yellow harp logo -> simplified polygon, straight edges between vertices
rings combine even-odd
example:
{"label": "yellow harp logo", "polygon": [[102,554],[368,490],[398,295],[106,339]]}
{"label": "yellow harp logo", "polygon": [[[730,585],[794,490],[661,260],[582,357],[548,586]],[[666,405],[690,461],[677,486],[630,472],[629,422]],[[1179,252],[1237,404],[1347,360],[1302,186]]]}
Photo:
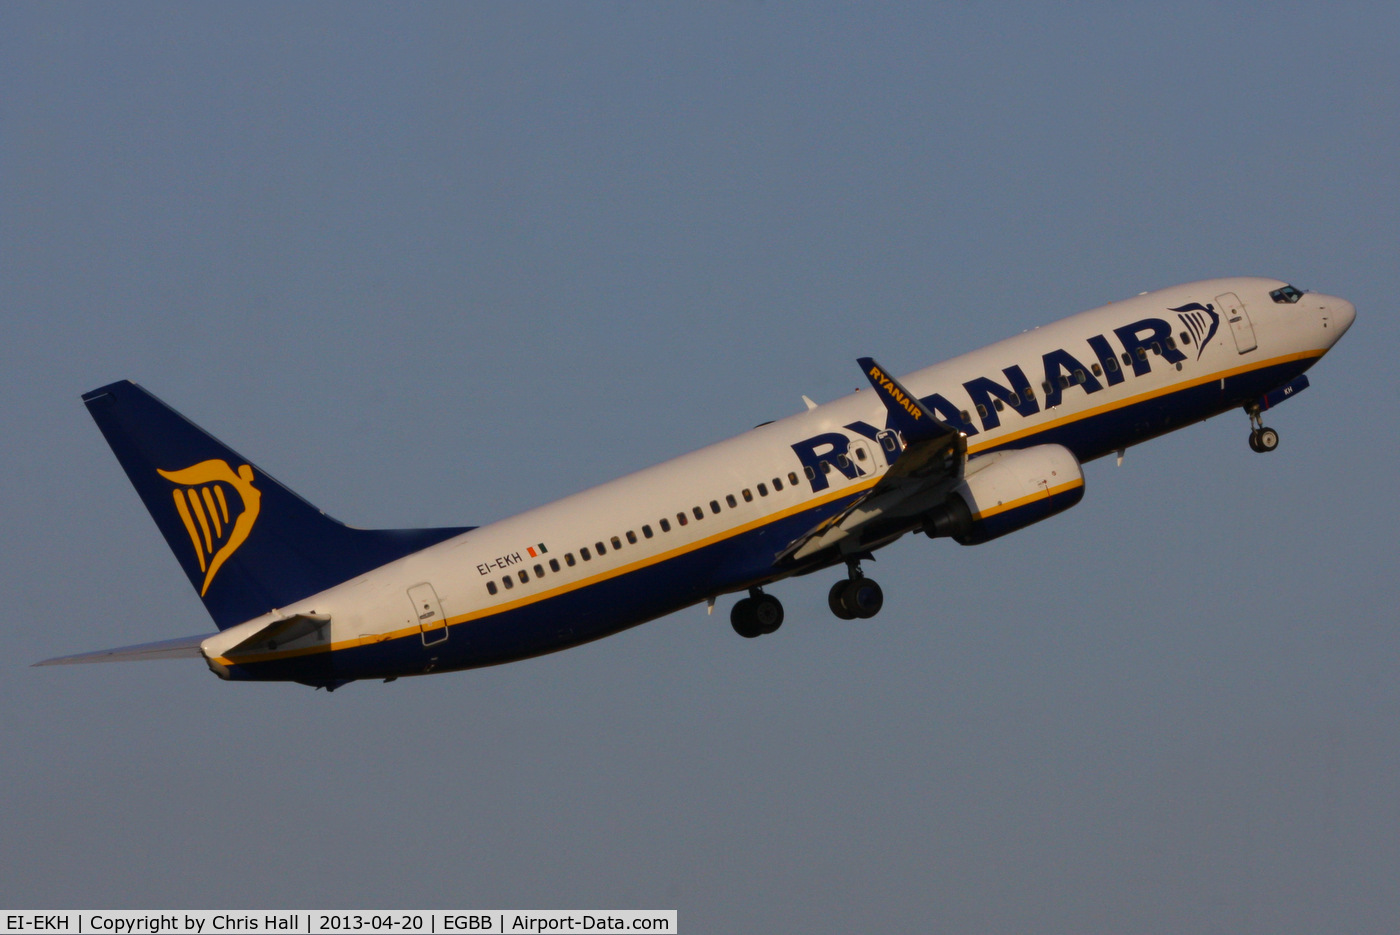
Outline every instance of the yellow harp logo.
{"label": "yellow harp logo", "polygon": [[[251,465],[241,465],[235,472],[225,460],[209,460],[175,471],[158,470],[159,474],[176,485],[173,494],[175,507],[188,532],[201,569],[205,574],[200,593],[203,597],[219,569],[246,540],[258,515],[261,493],[252,485],[253,473]],[[238,504],[230,504],[230,494],[237,494]]]}

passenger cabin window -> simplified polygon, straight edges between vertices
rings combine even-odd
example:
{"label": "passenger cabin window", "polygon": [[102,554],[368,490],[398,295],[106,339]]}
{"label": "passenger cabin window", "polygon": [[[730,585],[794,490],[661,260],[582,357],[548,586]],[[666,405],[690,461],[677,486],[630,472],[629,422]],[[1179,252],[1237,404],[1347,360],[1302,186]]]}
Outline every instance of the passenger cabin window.
{"label": "passenger cabin window", "polygon": [[994,409],[999,412],[1004,411],[1004,404],[1001,399],[998,398],[993,400]]}
{"label": "passenger cabin window", "polygon": [[1168,349],[1176,349],[1176,344],[1174,338],[1168,335],[1165,340],[1165,344]]}
{"label": "passenger cabin window", "polygon": [[[856,455],[856,459],[860,461],[866,461],[867,455],[864,446],[857,446],[855,449]],[[781,489],[781,485],[776,489]]]}
{"label": "passenger cabin window", "polygon": [[1271,291],[1270,296],[1275,303],[1284,304],[1290,304],[1298,302],[1304,293],[1291,285],[1285,285],[1284,287]]}
{"label": "passenger cabin window", "polygon": [[805,465],[804,468],[804,472],[810,481],[816,478],[815,471],[811,465]]}
{"label": "passenger cabin window", "polygon": [[796,487],[799,483],[798,478],[795,472],[789,472],[788,477],[789,481],[792,486]]}
{"label": "passenger cabin window", "polygon": [[565,562],[567,566],[572,567],[576,564],[573,553],[565,553]]}
{"label": "passenger cabin window", "polygon": [[580,554],[581,558],[585,561],[591,560],[591,553],[587,547],[580,547]]}
{"label": "passenger cabin window", "polygon": [[686,514],[683,512],[681,512],[676,515],[677,521],[680,526],[684,526],[687,525],[688,521]]}
{"label": "passenger cabin window", "polygon": [[1105,362],[1105,368],[1109,373],[1117,372],[1119,368],[1116,359],[1112,358],[1108,358]]}
{"label": "passenger cabin window", "polygon": [[696,506],[692,508],[693,514],[698,521],[704,518],[704,513],[701,507]]}
{"label": "passenger cabin window", "polygon": [[595,543],[595,549],[597,553],[600,557],[606,554],[606,548],[603,542],[599,541]]}
{"label": "passenger cabin window", "polygon": [[721,508],[719,503],[717,500],[713,500],[709,503],[712,513],[717,514],[721,513]]}
{"label": "passenger cabin window", "polygon": [[526,583],[530,580],[527,571],[523,570],[523,569],[518,572],[519,579],[522,584]]}
{"label": "passenger cabin window", "polygon": [[489,595],[496,595],[498,592],[498,588],[495,581],[487,581],[487,588]]}
{"label": "passenger cabin window", "polygon": [[[753,495],[750,489],[744,488],[741,493],[745,502],[751,502],[753,499]],[[822,464],[824,473],[829,472],[830,465],[823,461]]]}
{"label": "passenger cabin window", "polygon": [[726,495],[726,502],[731,509],[737,507],[737,500],[733,494],[728,494],[730,495]]}
{"label": "passenger cabin window", "polygon": [[629,544],[637,544],[637,537],[634,531],[629,530],[626,534],[626,538]]}
{"label": "passenger cabin window", "polygon": [[1184,331],[1180,333],[1180,339],[1182,344],[1186,345],[1190,345],[1191,341],[1190,334]]}
{"label": "passenger cabin window", "polygon": [[781,479],[776,477],[772,479],[773,488],[775,492],[783,490],[783,483]]}
{"label": "passenger cabin window", "polygon": [[[1126,352],[1122,352],[1121,357],[1122,361],[1125,366],[1131,365],[1131,356]],[[1139,353],[1142,357],[1146,355],[1142,355],[1141,348],[1139,348]]]}
{"label": "passenger cabin window", "polygon": [[663,532],[668,532],[671,530],[671,526],[669,520],[665,518],[659,519],[659,526]]}
{"label": "passenger cabin window", "polygon": [[614,550],[621,550],[621,542],[619,537],[613,536],[610,540],[612,546]]}
{"label": "passenger cabin window", "polygon": [[882,446],[888,451],[893,452],[896,448],[896,442],[893,434],[886,434],[882,439]]}
{"label": "passenger cabin window", "polygon": [[644,537],[648,539],[652,538],[654,534],[652,529],[650,525],[643,525],[642,530]]}
{"label": "passenger cabin window", "polygon": [[514,587],[514,582],[512,578],[507,575],[502,579],[502,583],[506,589],[510,589]]}
{"label": "passenger cabin window", "polygon": [[768,491],[767,487],[765,483],[761,482],[757,484],[757,488],[758,492],[761,497],[765,497],[768,495]]}
{"label": "passenger cabin window", "polygon": [[561,570],[559,560],[552,557],[549,561],[549,565],[552,572],[558,572]]}
{"label": "passenger cabin window", "polygon": [[1086,382],[1086,373],[1081,369],[1076,369],[1074,372],[1074,383],[1082,384]]}
{"label": "passenger cabin window", "polygon": [[534,573],[537,578],[542,578],[544,575],[544,570],[542,565],[536,564],[534,567]]}

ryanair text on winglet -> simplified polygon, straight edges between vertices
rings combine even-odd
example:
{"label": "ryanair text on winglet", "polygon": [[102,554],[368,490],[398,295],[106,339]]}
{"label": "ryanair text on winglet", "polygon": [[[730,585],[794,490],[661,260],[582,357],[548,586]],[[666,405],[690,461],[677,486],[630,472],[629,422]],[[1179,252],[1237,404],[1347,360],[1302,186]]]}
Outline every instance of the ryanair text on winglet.
{"label": "ryanair text on winglet", "polygon": [[916,420],[921,418],[923,413],[917,402],[905,395],[891,379],[887,378],[878,366],[872,366],[868,375],[889,395]]}

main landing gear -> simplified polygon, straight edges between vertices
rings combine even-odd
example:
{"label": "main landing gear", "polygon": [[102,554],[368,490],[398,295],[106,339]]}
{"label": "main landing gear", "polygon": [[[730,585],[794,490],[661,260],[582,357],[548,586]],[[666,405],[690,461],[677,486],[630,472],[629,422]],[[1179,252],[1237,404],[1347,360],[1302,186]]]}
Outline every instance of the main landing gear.
{"label": "main landing gear", "polygon": [[1250,419],[1252,428],[1249,437],[1249,445],[1252,450],[1259,453],[1271,452],[1279,446],[1279,435],[1277,431],[1271,428],[1263,426],[1261,413],[1258,408],[1247,409]]}
{"label": "main landing gear", "polygon": [[[875,616],[883,607],[883,591],[876,582],[864,577],[857,562],[853,561],[849,564],[849,577],[836,583],[829,592],[829,606],[834,615],[844,620],[867,619]],[[763,592],[760,588],[751,588],[748,596],[735,603],[731,610],[731,624],[736,634],[749,639],[776,632],[783,623],[784,611],[781,602],[776,598]]]}
{"label": "main landing gear", "polygon": [[776,598],[763,592],[758,588],[754,588],[749,591],[750,596],[737,602],[731,610],[731,624],[736,633],[745,638],[752,638],[776,632],[782,624],[784,617],[784,612],[781,602]]}
{"label": "main landing gear", "polygon": [[835,583],[829,593],[829,606],[833,614],[843,620],[873,618],[883,607],[883,593],[878,583],[863,576],[858,564],[853,562],[849,566],[849,579]]}

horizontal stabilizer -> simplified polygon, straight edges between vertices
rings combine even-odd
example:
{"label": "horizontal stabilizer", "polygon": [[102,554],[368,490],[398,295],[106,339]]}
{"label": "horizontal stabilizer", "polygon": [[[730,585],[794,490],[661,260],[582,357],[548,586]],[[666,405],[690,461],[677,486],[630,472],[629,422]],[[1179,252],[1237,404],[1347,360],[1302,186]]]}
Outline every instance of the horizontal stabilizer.
{"label": "horizontal stabilizer", "polygon": [[[270,652],[304,637],[314,634],[323,638],[331,618],[327,615],[314,613],[302,613],[275,620],[257,628],[230,647],[217,648],[218,656],[230,656],[258,651]],[[231,635],[242,635],[245,628],[241,627],[226,631],[220,636],[224,639]],[[211,644],[210,651],[216,651],[216,644]],[[249,621],[249,627],[255,622]]]}
{"label": "horizontal stabilizer", "polygon": [[38,666],[80,664],[107,662],[122,662],[180,658],[198,658],[202,656],[200,646],[211,634],[198,635],[53,658],[32,664]]}

